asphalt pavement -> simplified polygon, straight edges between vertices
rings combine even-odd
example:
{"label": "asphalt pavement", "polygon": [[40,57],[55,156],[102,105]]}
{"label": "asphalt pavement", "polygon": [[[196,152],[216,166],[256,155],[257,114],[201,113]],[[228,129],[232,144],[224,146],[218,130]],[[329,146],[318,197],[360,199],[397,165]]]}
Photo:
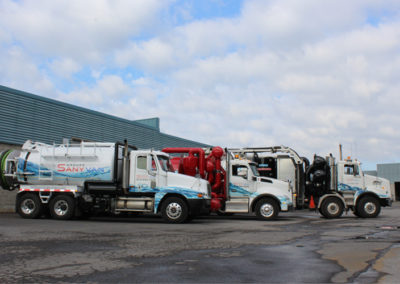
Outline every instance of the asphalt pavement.
{"label": "asphalt pavement", "polygon": [[306,210],[280,214],[276,221],[260,221],[252,216],[234,216],[228,217],[212,216],[198,218],[187,224],[166,224],[158,216],[120,217],[98,217],[87,220],[58,221],[44,218],[33,220],[23,219],[15,214],[0,214],[0,283],[31,282],[107,282],[142,283],[147,282],[202,283],[231,282],[296,283],[328,283],[332,282],[379,283],[397,283],[400,278],[400,204],[396,202],[392,208],[383,208],[380,217],[373,219],[359,219],[350,212],[339,219],[329,220],[322,218],[315,212]]}

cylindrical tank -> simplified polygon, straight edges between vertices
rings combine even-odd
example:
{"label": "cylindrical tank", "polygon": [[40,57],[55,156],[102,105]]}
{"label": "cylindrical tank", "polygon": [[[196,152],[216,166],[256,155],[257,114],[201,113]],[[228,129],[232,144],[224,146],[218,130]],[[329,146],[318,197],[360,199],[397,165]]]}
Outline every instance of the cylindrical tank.
{"label": "cylindrical tank", "polygon": [[[28,141],[22,146],[22,151],[17,153],[14,151],[10,152],[5,159],[5,153],[1,161],[1,171],[0,176],[3,184],[5,179],[9,181],[12,174],[14,184],[62,185],[75,185],[82,186],[84,182],[89,180],[104,181],[110,181],[114,178],[115,152],[115,144],[111,143],[101,143],[83,142],[80,144],[75,144],[49,145],[41,143],[34,143]],[[11,160],[14,160],[14,166],[12,166]],[[12,185],[8,184],[9,188]]]}

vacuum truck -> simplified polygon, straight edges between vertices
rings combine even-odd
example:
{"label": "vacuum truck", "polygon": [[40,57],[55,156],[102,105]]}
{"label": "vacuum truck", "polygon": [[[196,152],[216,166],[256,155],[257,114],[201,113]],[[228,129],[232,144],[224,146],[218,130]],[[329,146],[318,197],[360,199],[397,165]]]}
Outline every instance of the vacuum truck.
{"label": "vacuum truck", "polygon": [[21,151],[13,150],[3,151],[0,155],[0,186],[6,190],[18,190],[16,201],[16,211],[22,218],[39,218],[46,209],[54,219],[69,219],[82,214],[88,215],[103,212],[118,214],[124,212],[140,212],[160,214],[166,222],[175,223],[183,223],[200,214],[209,213],[211,201],[211,188],[208,181],[190,176],[174,173],[170,164],[169,155],[164,152],[149,150],[140,150],[126,143],[111,143],[83,142],[79,144],[71,144],[49,145],[28,140],[22,147]]}
{"label": "vacuum truck", "polygon": [[161,151],[174,155],[171,159],[172,166],[176,172],[193,177],[199,177],[207,181],[211,186],[211,212],[215,212],[221,215],[230,215],[236,213],[255,213],[261,220],[271,220],[277,217],[280,211],[289,211],[293,205],[293,192],[289,183],[272,178],[258,176],[257,165],[247,159],[237,159],[227,150],[224,151],[221,147],[214,147],[212,148],[166,148]]}
{"label": "vacuum truck", "polygon": [[364,218],[370,218],[377,217],[380,213],[382,207],[387,206],[391,206],[392,200],[390,188],[390,182],[386,179],[364,174],[361,169],[361,163],[354,159],[349,158],[336,160],[331,154],[325,158],[315,155],[312,163],[306,158],[299,156],[296,151],[288,147],[282,146],[269,147],[233,149],[230,150],[233,155],[248,159],[257,165],[257,169],[261,176],[270,178],[274,178],[290,182],[294,189],[294,209],[300,209],[304,208],[317,209],[325,218],[338,218],[346,211],[351,210],[356,216]]}

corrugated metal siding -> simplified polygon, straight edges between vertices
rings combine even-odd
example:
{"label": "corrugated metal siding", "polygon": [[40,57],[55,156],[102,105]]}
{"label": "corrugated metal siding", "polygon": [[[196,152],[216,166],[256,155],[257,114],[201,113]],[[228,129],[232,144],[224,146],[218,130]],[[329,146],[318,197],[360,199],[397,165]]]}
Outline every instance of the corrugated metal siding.
{"label": "corrugated metal siding", "polygon": [[76,137],[96,141],[105,141],[109,142],[122,141],[127,138],[129,143],[140,148],[150,148],[159,149],[172,146],[181,147],[204,147],[209,145],[161,133],[153,127],[147,126],[137,122],[123,119],[87,109],[56,101],[8,88],[0,86],[0,142],[14,144],[22,144],[28,139],[45,143],[61,143],[63,138],[69,138]]}
{"label": "corrugated metal siding", "polygon": [[382,177],[390,180],[392,184],[393,183],[399,181],[400,181],[400,163],[390,163],[386,164],[378,164],[377,167],[377,172],[379,177]]}

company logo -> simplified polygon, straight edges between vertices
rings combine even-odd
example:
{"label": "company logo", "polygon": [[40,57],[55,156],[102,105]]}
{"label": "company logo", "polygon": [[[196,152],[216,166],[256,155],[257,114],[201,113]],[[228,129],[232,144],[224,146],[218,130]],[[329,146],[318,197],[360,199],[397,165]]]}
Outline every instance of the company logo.
{"label": "company logo", "polygon": [[100,174],[105,173],[105,169],[103,168],[93,168],[87,167],[83,164],[65,163],[67,164],[62,163],[61,164],[57,164],[57,172],[66,172],[77,173],[81,173],[85,172],[95,174]]}

